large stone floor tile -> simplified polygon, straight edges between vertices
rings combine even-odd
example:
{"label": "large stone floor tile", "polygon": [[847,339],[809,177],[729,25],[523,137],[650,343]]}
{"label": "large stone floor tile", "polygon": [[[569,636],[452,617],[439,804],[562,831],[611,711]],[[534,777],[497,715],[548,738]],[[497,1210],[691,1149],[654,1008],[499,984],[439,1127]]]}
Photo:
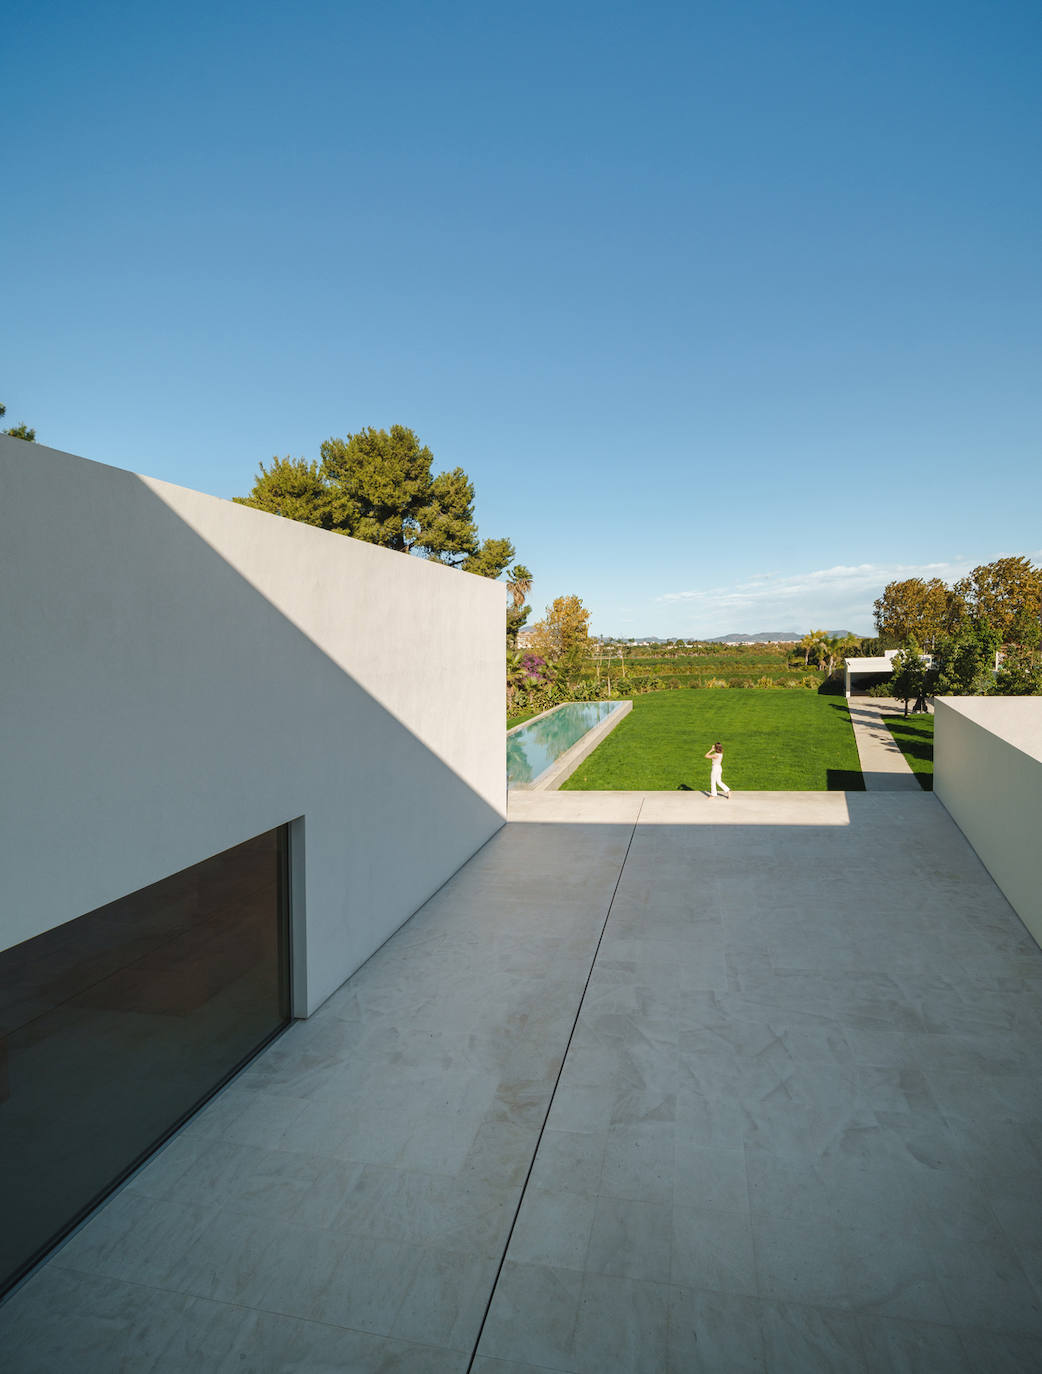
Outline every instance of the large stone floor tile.
{"label": "large stone floor tile", "polygon": [[471,1367],[473,1374],[545,1374],[546,1366],[541,1367],[513,1360],[502,1360],[486,1356],[478,1356]]}
{"label": "large stone floor tile", "polygon": [[995,1331],[975,1329],[962,1329],[960,1336],[970,1367],[974,1374],[1022,1374],[1042,1368],[1042,1339]]}
{"label": "large stone floor tile", "polygon": [[988,1240],[977,1239],[972,1246],[934,1251],[934,1263],[955,1324],[959,1326],[988,1328],[1042,1339],[1042,1298],[1025,1272],[1014,1247],[997,1228],[995,1234]]}
{"label": "large stone floor tile", "polygon": [[540,1265],[521,1265],[508,1260],[501,1271],[478,1349],[478,1356],[487,1356],[575,1374],[579,1367],[576,1352],[576,1326],[583,1285],[583,1271]]}
{"label": "large stone floor tile", "polygon": [[597,1200],[585,1265],[586,1271],[598,1274],[665,1284],[670,1280],[671,1208],[666,1204],[625,1200],[602,1195]]}
{"label": "large stone floor tile", "polygon": [[507,1253],[508,1259],[516,1263],[579,1270],[585,1268],[590,1236],[597,1207],[597,1198],[591,1195],[572,1191],[550,1191],[531,1186],[526,1191],[515,1225]]}
{"label": "large stone floor tile", "polygon": [[758,1299],[725,1293],[709,1292],[672,1285],[669,1296],[668,1365],[669,1374],[758,1374],[765,1374],[766,1369],[762,1329],[762,1304]]}
{"label": "large stone floor tile", "polygon": [[4,1306],[4,1374],[137,1374],[183,1374],[193,1370],[230,1374],[247,1369],[257,1374],[283,1374],[286,1369],[342,1369],[368,1374],[464,1374],[468,1357],[457,1351],[380,1337],[321,1321],[317,1322],[89,1275],[49,1265]]}
{"label": "large stone floor tile", "polygon": [[585,825],[590,824],[632,825],[636,821],[644,797],[643,793],[611,792],[529,792],[522,790],[515,790],[510,793],[508,801],[508,821],[521,823]]}
{"label": "large stone floor tile", "polygon": [[127,1189],[111,1198],[56,1254],[50,1265],[89,1274],[158,1287],[176,1287],[174,1276],[197,1247],[213,1218],[212,1209],[183,1205],[179,1202],[148,1198]]}
{"label": "large stone floor tile", "polygon": [[427,1249],[406,1257],[401,1267],[408,1275],[408,1283],[391,1325],[391,1334],[401,1339],[458,1350],[469,1356],[475,1345],[495,1278],[498,1263],[465,1252]]}
{"label": "large stone floor tile", "polygon": [[[23,1287],[7,1299],[2,1310],[3,1364],[8,1374],[53,1374],[57,1371],[75,1370],[90,1374],[155,1370],[162,1355],[182,1338],[186,1312],[192,1300],[185,1295],[62,1268],[52,1263],[33,1276]],[[206,1350],[209,1367],[215,1367],[233,1345],[236,1324],[228,1311],[214,1306],[211,1313],[212,1340],[198,1342]]]}
{"label": "large stone floor tile", "polygon": [[841,1310],[851,1308],[851,1293],[844,1267],[844,1245],[840,1229],[829,1221],[754,1215],[752,1221],[758,1288],[761,1296],[774,1301]]}
{"label": "large stone floor tile", "polygon": [[890,1371],[894,1374],[972,1374],[976,1367],[971,1361],[959,1333],[950,1326],[873,1317],[859,1318],[868,1369],[874,1371]]}
{"label": "large stone floor tile", "polygon": [[880,1374],[879,1370],[868,1363],[861,1328],[856,1317],[847,1312],[799,1304],[768,1301],[763,1306],[763,1333],[767,1368],[770,1374]]}
{"label": "large stone floor tile", "polygon": [[674,1206],[672,1213],[672,1236],[670,1270],[670,1283],[715,1292],[752,1296],[759,1292],[750,1219],[746,1209],[730,1210],[699,1206]]}
{"label": "large stone floor tile", "polygon": [[664,1284],[587,1272],[583,1282],[575,1333],[576,1365],[581,1374],[659,1374],[668,1364],[669,1307],[670,1289]]}

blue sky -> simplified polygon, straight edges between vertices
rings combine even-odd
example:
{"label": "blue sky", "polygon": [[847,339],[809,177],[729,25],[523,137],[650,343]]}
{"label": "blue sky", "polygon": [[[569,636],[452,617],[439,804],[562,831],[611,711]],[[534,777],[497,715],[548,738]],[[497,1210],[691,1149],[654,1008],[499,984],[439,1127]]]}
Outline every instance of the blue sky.
{"label": "blue sky", "polygon": [[0,399],[47,444],[226,497],[249,491],[258,463],[276,454],[315,457],[323,438],[396,422],[414,427],[441,467],[463,466],[474,480],[482,535],[509,535],[535,575],[535,609],[561,593],[582,595],[598,632],[692,636],[767,629],[871,629],[871,601],[893,576],[951,576],[1008,552],[1042,558],[1042,104],[1038,92],[1042,6],[1026,3],[528,3],[329,3],[132,6],[103,3],[18,5],[5,24],[4,330],[0,351]]}

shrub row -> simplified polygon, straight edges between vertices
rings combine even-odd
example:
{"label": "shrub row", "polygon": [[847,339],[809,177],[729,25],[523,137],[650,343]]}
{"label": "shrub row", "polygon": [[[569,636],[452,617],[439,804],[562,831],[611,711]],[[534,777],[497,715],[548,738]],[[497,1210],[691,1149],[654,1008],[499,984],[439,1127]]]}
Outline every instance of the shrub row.
{"label": "shrub row", "polygon": [[[706,659],[687,662],[672,660],[651,660],[637,664],[628,660],[624,666],[614,663],[610,665],[600,665],[600,675],[604,676],[606,672],[646,673],[653,672],[676,676],[717,674],[726,675],[758,676],[764,673],[809,672],[810,668],[802,663],[791,664],[781,658],[768,659],[757,659],[740,662]],[[598,665],[587,660],[582,667],[582,675],[597,677]]]}
{"label": "shrub row", "polygon": [[753,690],[787,689],[806,690],[820,690],[822,679],[817,675],[805,675],[801,677],[772,678],[764,675],[755,681],[743,676],[726,678],[713,676],[695,679],[668,678],[652,675],[630,674],[611,678],[611,692],[605,679],[598,683],[584,677],[570,682],[556,682],[534,685],[525,694],[516,696],[512,704],[513,711],[524,709],[541,711],[566,701],[590,701],[607,699],[626,699],[651,692],[703,688],[717,689],[730,688]]}
{"label": "shrub row", "polygon": [[[733,673],[735,672],[718,671],[696,674],[657,673],[650,676],[668,686],[697,688],[723,685],[731,687],[808,687],[819,688],[823,680],[823,674],[782,670],[770,674],[759,671]],[[613,674],[610,679],[613,685],[623,677]],[[596,683],[596,679],[590,679],[584,675],[582,681]],[[639,675],[624,675],[628,678]],[[601,683],[606,680],[602,674]]]}

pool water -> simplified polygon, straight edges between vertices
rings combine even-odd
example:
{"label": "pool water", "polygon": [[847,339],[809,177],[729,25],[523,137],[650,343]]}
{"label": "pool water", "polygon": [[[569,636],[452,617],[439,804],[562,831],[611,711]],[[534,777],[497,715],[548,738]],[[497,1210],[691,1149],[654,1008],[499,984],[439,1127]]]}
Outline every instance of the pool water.
{"label": "pool water", "polygon": [[587,703],[566,703],[549,714],[524,725],[507,737],[507,764],[508,788],[531,785],[565,753],[596,725],[624,705],[619,702],[591,702]]}

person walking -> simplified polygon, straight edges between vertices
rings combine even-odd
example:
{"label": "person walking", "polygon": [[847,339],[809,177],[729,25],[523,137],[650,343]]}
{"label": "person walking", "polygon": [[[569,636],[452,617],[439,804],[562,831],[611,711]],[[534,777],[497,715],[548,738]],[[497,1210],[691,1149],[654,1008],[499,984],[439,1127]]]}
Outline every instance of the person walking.
{"label": "person walking", "polygon": [[730,799],[730,788],[723,782],[722,774],[723,747],[721,742],[716,742],[704,757],[711,760],[710,798],[715,798],[717,794],[717,787],[721,789],[725,798]]}

